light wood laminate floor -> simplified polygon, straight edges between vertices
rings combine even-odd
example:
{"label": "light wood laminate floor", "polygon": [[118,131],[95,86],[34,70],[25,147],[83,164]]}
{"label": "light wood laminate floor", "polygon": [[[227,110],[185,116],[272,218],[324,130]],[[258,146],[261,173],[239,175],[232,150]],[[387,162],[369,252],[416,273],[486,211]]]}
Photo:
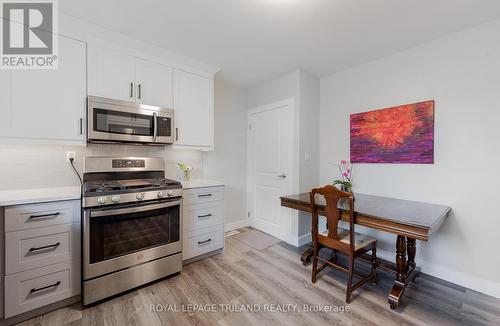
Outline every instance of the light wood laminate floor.
{"label": "light wood laminate floor", "polygon": [[[419,276],[405,294],[402,306],[393,312],[387,304],[387,294],[392,285],[393,276],[379,272],[379,283],[375,286],[368,284],[355,291],[350,305],[345,305],[345,293],[346,275],[342,272],[326,270],[321,273],[316,284],[312,285],[310,266],[302,266],[299,260],[299,250],[281,242],[263,250],[257,250],[230,236],[226,241],[226,248],[222,254],[185,266],[181,274],[83,310],[78,304],[52,312],[22,323],[24,325],[195,325],[390,325],[500,325],[500,300],[424,275]],[[198,305],[209,305],[202,308],[210,312],[160,312],[150,311],[152,305],[164,305],[172,309],[198,309]],[[270,304],[288,304],[292,305],[289,312],[270,312],[263,309],[279,308]],[[312,312],[304,311],[304,306],[331,309],[347,309],[342,313],[334,311]],[[246,303],[260,312],[227,311],[242,308]],[[365,270],[365,266],[359,264],[359,271]],[[227,305],[224,310],[219,304]]]}

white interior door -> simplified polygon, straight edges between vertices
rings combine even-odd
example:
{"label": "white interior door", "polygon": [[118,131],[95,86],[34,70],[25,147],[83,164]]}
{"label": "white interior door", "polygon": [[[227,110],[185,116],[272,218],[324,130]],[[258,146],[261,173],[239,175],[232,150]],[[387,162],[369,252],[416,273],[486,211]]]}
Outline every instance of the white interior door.
{"label": "white interior door", "polygon": [[292,113],[289,105],[280,105],[280,106],[249,114],[249,171],[250,209],[251,225],[255,228],[286,241],[286,237],[290,233],[291,217],[289,211],[280,206],[280,197],[290,193],[292,162]]}

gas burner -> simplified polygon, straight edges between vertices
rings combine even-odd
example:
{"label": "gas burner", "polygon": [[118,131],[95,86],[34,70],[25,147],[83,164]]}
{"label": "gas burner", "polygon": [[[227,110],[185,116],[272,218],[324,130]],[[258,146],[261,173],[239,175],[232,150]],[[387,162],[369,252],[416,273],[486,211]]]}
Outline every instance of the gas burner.
{"label": "gas burner", "polygon": [[85,184],[85,193],[92,193],[94,192],[101,193],[113,191],[118,191],[123,190],[123,186],[117,183],[94,182],[93,182],[89,182]]}
{"label": "gas burner", "polygon": [[[85,161],[83,180],[84,182],[83,203],[84,207],[93,207],[107,205],[117,205],[129,203],[177,199],[182,196],[182,187],[181,183],[173,180],[166,179],[164,171],[164,159],[144,158],[92,158],[88,157]],[[130,162],[131,168],[124,168],[119,162]]]}

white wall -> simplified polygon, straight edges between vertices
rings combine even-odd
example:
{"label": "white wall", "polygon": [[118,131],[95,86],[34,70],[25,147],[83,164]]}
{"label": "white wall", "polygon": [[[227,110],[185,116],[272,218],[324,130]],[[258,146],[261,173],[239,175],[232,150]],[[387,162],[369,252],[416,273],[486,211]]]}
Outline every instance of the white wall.
{"label": "white wall", "polygon": [[[498,126],[500,119],[500,44],[498,40],[500,21],[495,21],[435,41],[380,60],[362,65],[321,79],[320,140],[320,181],[325,185],[337,177],[337,170],[330,164],[349,157],[349,114],[431,99],[436,100],[435,117],[435,165],[359,164],[354,167],[354,190],[359,192],[450,205],[454,211],[429,244],[418,242],[417,260],[424,272],[500,298],[500,260],[498,256],[496,243],[500,226],[498,207],[498,186],[500,182],[500,138],[498,134]],[[394,249],[395,237],[372,231],[364,230],[377,236],[384,257],[394,260]]]}
{"label": "white wall", "polygon": [[222,181],[226,184],[225,201],[225,221],[226,227],[232,228],[247,224],[246,201],[246,140],[247,112],[245,102],[245,93],[240,89],[223,83],[215,82],[215,151],[205,153],[204,166],[204,177]]}
{"label": "white wall", "polygon": [[[320,82],[318,78],[300,70],[300,103],[299,120],[300,128],[299,134],[300,138],[299,143],[299,192],[308,192],[313,188],[318,187],[319,177],[319,118]],[[298,226],[299,246],[310,241],[311,218],[309,214],[299,213]]]}

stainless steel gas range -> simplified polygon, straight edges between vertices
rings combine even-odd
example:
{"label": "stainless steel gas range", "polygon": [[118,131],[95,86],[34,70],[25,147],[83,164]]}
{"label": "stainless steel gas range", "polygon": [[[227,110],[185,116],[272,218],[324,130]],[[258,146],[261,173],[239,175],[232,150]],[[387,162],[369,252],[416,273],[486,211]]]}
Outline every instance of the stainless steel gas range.
{"label": "stainless steel gas range", "polygon": [[182,221],[181,217],[182,195],[181,183],[164,178],[164,160],[159,158],[129,158],[87,157],[84,162],[83,191],[82,249],[83,253],[82,284],[83,304],[87,305],[133,288],[181,271],[182,267]]}

